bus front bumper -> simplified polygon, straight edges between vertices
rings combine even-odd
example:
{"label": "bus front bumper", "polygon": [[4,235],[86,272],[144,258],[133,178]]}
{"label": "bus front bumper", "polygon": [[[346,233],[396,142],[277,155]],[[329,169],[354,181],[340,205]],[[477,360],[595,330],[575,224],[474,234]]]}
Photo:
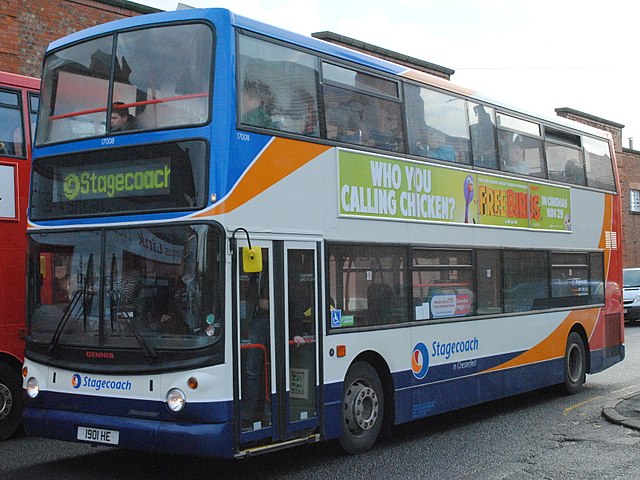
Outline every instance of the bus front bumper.
{"label": "bus front bumper", "polygon": [[233,458],[233,422],[213,424],[176,423],[146,419],[117,417],[39,408],[28,407],[24,409],[23,420],[25,430],[28,435],[75,442],[109,446],[143,451],[225,458]]}

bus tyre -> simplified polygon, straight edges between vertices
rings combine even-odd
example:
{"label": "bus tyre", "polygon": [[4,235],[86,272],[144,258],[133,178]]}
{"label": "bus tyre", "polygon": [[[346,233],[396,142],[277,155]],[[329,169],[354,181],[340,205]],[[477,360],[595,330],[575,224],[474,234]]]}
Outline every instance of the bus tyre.
{"label": "bus tyre", "polygon": [[569,394],[575,394],[580,390],[585,381],[586,375],[586,367],[587,361],[585,344],[581,335],[576,332],[571,332],[568,337],[565,353],[564,362],[564,389]]}
{"label": "bus tyre", "polygon": [[343,384],[342,397],[342,432],[339,441],[343,449],[350,454],[357,454],[368,450],[375,442],[380,432],[384,416],[384,398],[382,384],[376,370],[366,362],[356,362],[349,369]]}
{"label": "bus tyre", "polygon": [[18,428],[21,422],[23,404],[21,378],[19,373],[5,364],[0,363],[0,441],[8,439]]}

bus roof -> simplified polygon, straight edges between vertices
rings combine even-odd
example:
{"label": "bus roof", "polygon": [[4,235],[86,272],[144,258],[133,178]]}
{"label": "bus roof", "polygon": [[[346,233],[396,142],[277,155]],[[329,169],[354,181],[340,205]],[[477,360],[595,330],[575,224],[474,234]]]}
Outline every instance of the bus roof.
{"label": "bus roof", "polygon": [[516,106],[512,106],[456,84],[446,79],[339,45],[290,31],[239,15],[223,8],[211,8],[209,9],[190,9],[162,12],[126,18],[88,28],[51,42],[47,49],[47,53],[58,48],[92,37],[103,35],[115,30],[129,29],[147,25],[189,20],[208,20],[218,24],[223,22],[240,29],[260,34],[339,59],[352,62],[388,74],[412,80],[464,96],[470,97],[478,101],[516,113],[523,114],[530,117],[596,136],[611,139],[611,135],[605,131],[558,116],[550,116],[525,110]]}
{"label": "bus roof", "polygon": [[36,78],[5,72],[0,71],[0,84],[8,86],[21,87],[30,88],[28,89],[38,90],[40,86],[40,80]]}

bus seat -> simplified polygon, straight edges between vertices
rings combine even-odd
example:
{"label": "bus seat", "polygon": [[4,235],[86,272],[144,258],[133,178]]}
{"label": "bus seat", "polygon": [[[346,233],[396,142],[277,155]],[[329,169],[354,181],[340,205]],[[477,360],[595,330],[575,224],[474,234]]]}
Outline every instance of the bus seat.
{"label": "bus seat", "polygon": [[391,287],[387,284],[375,283],[369,286],[367,290],[367,300],[368,304],[367,319],[367,325],[373,325],[392,323],[387,318],[392,313],[395,302],[395,296]]}

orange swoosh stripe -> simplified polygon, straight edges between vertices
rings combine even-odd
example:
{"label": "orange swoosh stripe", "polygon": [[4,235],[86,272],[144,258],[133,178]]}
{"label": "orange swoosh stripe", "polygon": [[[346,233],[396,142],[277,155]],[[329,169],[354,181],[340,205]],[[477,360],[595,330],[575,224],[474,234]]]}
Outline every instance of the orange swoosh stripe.
{"label": "orange swoosh stripe", "polygon": [[[604,215],[600,238],[599,247],[604,250],[605,278],[608,278],[611,258],[611,250],[606,248],[606,231],[613,231],[613,196],[606,193],[605,198]],[[618,239],[619,242],[622,239]]]}
{"label": "orange swoosh stripe", "polygon": [[577,323],[581,324],[586,330],[587,338],[591,338],[591,335],[595,327],[598,316],[599,309],[589,309],[587,310],[578,310],[571,312],[563,322],[546,338],[535,346],[509,361],[495,367],[486,370],[486,372],[495,371],[539,362],[564,356],[565,352],[567,338],[571,327]]}
{"label": "orange swoosh stripe", "polygon": [[246,203],[293,172],[328,150],[333,147],[306,142],[279,138],[275,138],[262,153],[234,188],[226,199],[210,210],[201,213],[195,216],[203,216],[216,215],[230,212]]}

